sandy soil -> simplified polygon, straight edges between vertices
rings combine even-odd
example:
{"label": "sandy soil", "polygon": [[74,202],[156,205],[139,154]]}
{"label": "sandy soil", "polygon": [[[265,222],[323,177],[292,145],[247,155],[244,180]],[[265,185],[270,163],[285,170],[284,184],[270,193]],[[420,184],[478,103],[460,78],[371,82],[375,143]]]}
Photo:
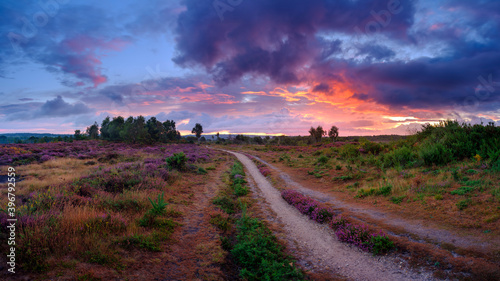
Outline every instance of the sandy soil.
{"label": "sandy soil", "polygon": [[288,235],[288,239],[296,244],[294,248],[298,249],[298,254],[302,264],[313,264],[324,269],[329,269],[333,272],[347,277],[354,280],[433,280],[431,272],[416,272],[401,265],[397,258],[387,256],[379,257],[375,257],[370,254],[349,246],[338,241],[333,233],[328,227],[316,223],[310,220],[284,201],[281,197],[279,191],[272,187],[265,177],[261,175],[254,163],[247,157],[242,154],[229,151],[225,151],[236,156],[240,162],[244,165],[248,172],[255,182],[272,210],[283,225]]}

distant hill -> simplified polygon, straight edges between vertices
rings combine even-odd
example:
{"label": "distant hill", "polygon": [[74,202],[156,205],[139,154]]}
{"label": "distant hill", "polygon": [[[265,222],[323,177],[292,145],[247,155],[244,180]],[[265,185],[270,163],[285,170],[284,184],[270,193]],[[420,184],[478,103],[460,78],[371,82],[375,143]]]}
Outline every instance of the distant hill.
{"label": "distant hill", "polygon": [[50,139],[52,138],[65,137],[72,137],[72,135],[70,134],[60,134],[40,133],[6,133],[4,134],[0,134],[0,144],[5,144],[22,142],[31,141],[33,141],[29,139],[32,137],[39,139],[44,138]]}

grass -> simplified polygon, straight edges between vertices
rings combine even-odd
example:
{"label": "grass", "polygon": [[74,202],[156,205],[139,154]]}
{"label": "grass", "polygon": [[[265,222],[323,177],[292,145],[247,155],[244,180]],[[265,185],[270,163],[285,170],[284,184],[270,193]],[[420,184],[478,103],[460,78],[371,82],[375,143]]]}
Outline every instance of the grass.
{"label": "grass", "polygon": [[250,216],[247,212],[246,204],[244,203],[245,197],[249,192],[244,179],[245,174],[243,166],[240,162],[236,161],[229,172],[226,179],[226,188],[220,190],[218,196],[213,200],[213,204],[217,206],[221,209],[210,214],[210,223],[222,231],[221,246],[230,255],[232,260],[237,264],[239,277],[244,280],[302,280],[303,276],[302,271],[293,265],[293,259],[284,253],[284,247],[278,242],[276,238],[265,224],[257,218]]}
{"label": "grass", "polygon": [[[177,145],[162,145],[146,147],[134,147],[123,144],[102,143],[102,147],[91,158],[79,159],[75,156],[57,156],[41,163],[33,163],[16,167],[16,173],[24,180],[16,182],[16,206],[18,222],[16,242],[20,271],[24,274],[49,274],[61,267],[54,266],[68,259],[73,261],[72,268],[87,264],[111,269],[117,274],[129,266],[143,252],[162,252],[172,242],[171,237],[183,219],[184,211],[194,200],[189,191],[193,185],[206,184],[211,179],[198,170],[183,169],[182,163],[168,172],[168,164],[165,159],[174,155],[179,159],[180,151],[187,151],[186,166],[205,165],[218,166],[219,153],[202,147]],[[65,272],[70,277],[76,280],[96,280],[102,277],[102,271],[92,271],[90,275],[80,275],[76,272]],[[66,152],[83,145],[78,141],[65,146]],[[5,206],[7,196],[1,196],[0,204]],[[25,145],[26,149],[38,150],[37,146]],[[6,213],[0,212],[1,222]],[[1,251],[5,250],[5,245],[1,245]],[[1,223],[0,228],[4,229],[5,225]]]}

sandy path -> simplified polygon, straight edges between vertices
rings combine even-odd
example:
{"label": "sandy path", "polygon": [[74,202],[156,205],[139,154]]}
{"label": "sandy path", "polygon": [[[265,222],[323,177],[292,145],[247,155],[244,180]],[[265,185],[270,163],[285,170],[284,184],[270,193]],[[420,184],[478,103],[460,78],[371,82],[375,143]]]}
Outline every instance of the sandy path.
{"label": "sandy path", "polygon": [[[435,243],[447,243],[464,248],[473,247],[484,252],[487,252],[494,248],[499,248],[498,240],[480,241],[474,237],[466,236],[459,236],[449,231],[442,229],[428,221],[409,221],[386,213],[371,209],[357,207],[351,204],[342,201],[331,195],[328,195],[318,191],[311,190],[292,180],[289,175],[285,173],[275,166],[253,155],[258,160],[279,173],[279,175],[284,182],[306,195],[324,203],[327,202],[332,204],[337,208],[341,208],[349,211],[352,213],[368,217],[382,222],[387,225],[394,226],[416,235],[421,238],[417,242],[424,242],[431,241]],[[411,240],[415,240],[415,236],[403,235]],[[360,216],[355,218],[363,220]],[[399,234],[392,233],[394,236]]]}
{"label": "sandy path", "polygon": [[255,182],[271,208],[276,214],[285,227],[285,231],[289,234],[288,238],[296,242],[301,250],[306,251],[305,255],[300,255],[312,263],[319,263],[320,266],[332,269],[342,275],[355,280],[434,280],[429,273],[417,273],[401,267],[395,263],[395,259],[388,257],[374,257],[370,254],[351,247],[338,241],[331,231],[325,226],[314,222],[310,220],[284,201],[281,197],[279,191],[272,187],[265,177],[261,175],[256,166],[250,159],[242,154],[229,151],[225,151],[236,156],[245,167]]}

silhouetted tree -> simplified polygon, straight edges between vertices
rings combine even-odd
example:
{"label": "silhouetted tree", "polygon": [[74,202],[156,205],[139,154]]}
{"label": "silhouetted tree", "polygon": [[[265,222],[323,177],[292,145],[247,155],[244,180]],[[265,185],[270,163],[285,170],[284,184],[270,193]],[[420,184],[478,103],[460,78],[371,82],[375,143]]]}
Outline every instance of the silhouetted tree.
{"label": "silhouetted tree", "polygon": [[110,138],[109,126],[111,121],[109,116],[108,116],[102,121],[101,126],[101,131],[100,129],[101,134],[101,138],[107,140],[111,139]]}
{"label": "silhouetted tree", "polygon": [[315,142],[321,142],[321,140],[322,136],[326,135],[326,131],[321,127],[323,126],[318,126],[317,128],[311,127],[309,131],[309,133],[312,138]]}
{"label": "silhouetted tree", "polygon": [[167,121],[163,122],[163,126],[165,131],[165,134],[164,141],[173,141],[180,138],[180,133],[176,130],[176,126],[175,121],[171,120],[165,120]]}
{"label": "silhouetted tree", "polygon": [[149,134],[150,139],[149,142],[152,143],[157,142],[162,140],[162,136],[165,135],[165,129],[162,123],[155,118],[157,117],[151,117],[146,123],[146,127]]}
{"label": "silhouetted tree", "polygon": [[99,136],[99,127],[96,121],[94,124],[89,127],[87,127],[86,133],[89,137],[91,139],[97,139]]}
{"label": "silhouetted tree", "polygon": [[116,116],[109,124],[107,130],[109,134],[109,140],[116,141],[123,140],[120,134],[123,129],[123,128],[125,121],[123,117],[121,116]]}
{"label": "silhouetted tree", "polygon": [[203,134],[203,128],[201,124],[197,123],[196,123],[194,128],[192,129],[192,133],[195,134],[197,139],[199,140],[199,137],[200,139],[202,132]]}
{"label": "silhouetted tree", "polygon": [[328,134],[328,135],[332,140],[332,142],[335,142],[339,134],[338,131],[339,131],[337,127],[336,126],[332,126],[329,131]]}

